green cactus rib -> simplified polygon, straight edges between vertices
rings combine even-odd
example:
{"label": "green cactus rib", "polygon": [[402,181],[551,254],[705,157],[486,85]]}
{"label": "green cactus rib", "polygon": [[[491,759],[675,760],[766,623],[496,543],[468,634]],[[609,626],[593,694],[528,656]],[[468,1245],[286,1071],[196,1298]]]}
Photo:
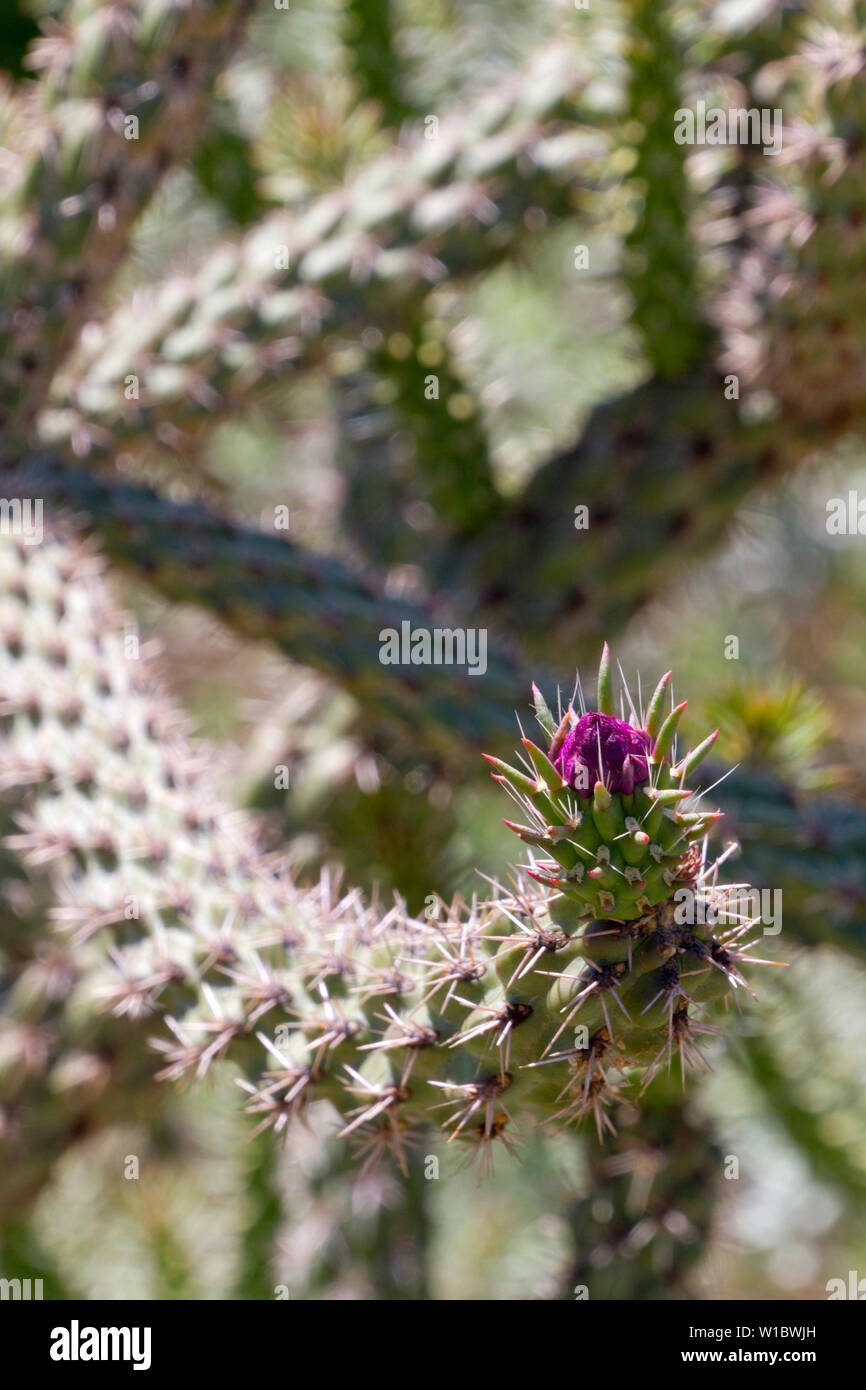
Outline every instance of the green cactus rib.
{"label": "green cactus rib", "polygon": [[499,495],[491,467],[487,437],[476,399],[457,371],[442,324],[432,318],[423,304],[417,314],[403,311],[400,335],[380,339],[351,370],[334,377],[338,401],[343,472],[348,479],[342,509],[351,530],[354,517],[365,519],[358,538],[366,558],[380,566],[416,561],[419,531],[411,525],[394,526],[394,516],[423,516],[425,544],[461,541],[482,529],[499,506]]}
{"label": "green cactus rib", "polygon": [[638,204],[634,225],[626,238],[625,280],[634,298],[633,321],[641,333],[644,350],[654,371],[664,377],[679,376],[705,357],[712,334],[702,315],[695,244],[690,225],[692,193],[685,169],[686,146],[678,145],[672,137],[672,115],[684,62],[681,43],[677,41],[670,8],[650,0],[639,0],[631,6],[627,58],[629,69],[628,120],[636,122],[641,134],[634,145],[636,157],[631,174]]}
{"label": "green cactus rib", "polygon": [[[197,273],[174,277],[149,293],[144,289],[92,333],[92,343],[60,381],[44,432],[55,441],[74,439],[78,454],[149,438],[180,448],[230,415],[267,382],[328,357],[337,335],[376,321],[386,328],[409,298],[422,296],[444,276],[457,277],[486,269],[528,234],[525,219],[544,222],[569,215],[585,186],[598,183],[606,141],[598,132],[575,124],[576,105],[586,75],[573,50],[561,45],[536,56],[519,77],[486,94],[469,111],[443,119],[436,139],[418,138],[375,162],[350,183],[327,193],[305,209],[274,212],[237,244],[220,246]],[[128,386],[130,376],[138,381],[138,400]]]}
{"label": "green cactus rib", "polygon": [[125,252],[131,225],[166,170],[192,146],[206,113],[206,100],[212,81],[235,50],[252,0],[163,0],[144,6],[122,0],[104,5],[100,0],[77,0],[66,13],[67,30],[38,52],[45,72],[33,99],[40,105],[40,138],[33,148],[21,150],[13,179],[0,204],[0,217],[10,233],[0,275],[0,414],[5,428],[26,433],[44,401],[49,382]]}
{"label": "green cactus rib", "polygon": [[395,0],[347,0],[344,13],[343,32],[351,70],[362,98],[375,100],[380,106],[385,124],[398,126],[414,112],[405,92],[405,85],[401,80],[401,64],[398,47],[395,43]]}

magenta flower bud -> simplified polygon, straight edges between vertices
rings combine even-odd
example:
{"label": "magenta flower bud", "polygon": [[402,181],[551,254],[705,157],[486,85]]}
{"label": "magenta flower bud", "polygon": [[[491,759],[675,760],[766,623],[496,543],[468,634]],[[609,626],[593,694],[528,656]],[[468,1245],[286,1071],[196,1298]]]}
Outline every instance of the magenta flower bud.
{"label": "magenta flower bud", "polygon": [[649,779],[647,756],[654,743],[650,735],[613,716],[593,712],[585,714],[567,734],[559,749],[550,757],[565,782],[583,795],[589,795],[596,782],[601,781],[609,791],[630,794],[635,786]]}

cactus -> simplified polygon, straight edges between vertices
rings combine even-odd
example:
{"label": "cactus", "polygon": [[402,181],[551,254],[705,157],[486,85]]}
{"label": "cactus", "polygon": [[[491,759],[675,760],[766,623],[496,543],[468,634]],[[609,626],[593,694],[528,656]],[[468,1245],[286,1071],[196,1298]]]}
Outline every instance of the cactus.
{"label": "cactus", "polygon": [[[489,647],[486,679],[479,684],[449,668],[428,667],[422,686],[378,663],[379,631],[407,620],[422,629],[437,625],[432,610],[381,597],[364,577],[286,542],[216,517],[199,504],[174,504],[147,489],[108,483],[95,476],[47,463],[24,468],[9,495],[19,490],[86,519],[112,561],[143,570],[166,598],[206,603],[241,633],[269,638],[289,654],[338,677],[376,721],[417,748],[419,742],[457,778],[472,770],[465,755],[487,738],[505,739],[511,731],[514,692],[531,684],[511,651]],[[866,818],[855,802],[833,797],[804,802],[783,780],[743,769],[725,783],[724,799],[750,875],[759,883],[786,884],[786,929],[805,942],[834,941],[858,952],[863,949],[862,911],[864,898],[858,864],[866,833]],[[808,904],[818,901],[827,909],[816,916]],[[831,820],[836,830],[831,839],[824,828]]]}
{"label": "cactus", "polygon": [[[418,545],[411,526],[399,531],[392,523],[395,512],[423,514],[426,540],[454,544],[458,535],[465,539],[480,532],[500,505],[487,440],[476,395],[461,375],[448,345],[447,322],[428,310],[425,302],[411,318],[405,308],[400,333],[387,338],[380,333],[378,346],[369,349],[351,371],[337,377],[348,484],[344,504],[345,516],[362,515],[366,518],[363,539],[365,558],[378,565],[411,562]],[[442,408],[431,409],[431,392]],[[401,442],[411,440],[411,450],[401,449]]]}
{"label": "cactus", "polygon": [[[0,545],[2,816],[0,927],[0,1144],[3,1258],[36,1267],[28,1211],[60,1156],[84,1137],[135,1114],[156,1126],[169,1084],[229,1069],[254,1130],[240,1296],[270,1297],[289,1194],[323,1221],[305,1290],[428,1297],[423,1149],[491,1164],[495,1152],[518,1157],[529,1128],[576,1130],[590,1177],[569,1219],[575,1248],[570,1280],[603,1297],[682,1296],[711,1222],[717,1154],[713,1122],[679,1090],[722,1030],[720,1008],[750,990],[748,927],[739,917],[743,884],[722,882],[709,845],[717,816],[693,778],[716,784],[711,735],[680,754],[668,686],[615,707],[606,648],[595,709],[544,703],[563,667],[624,626],[720,544],[741,502],[862,426],[862,6],[811,3],[727,34],[698,32],[695,12],[640,2],[544,47],[518,73],[443,115],[437,140],[414,125],[400,7],[349,0],[343,66],[383,115],[373,146],[333,179],[294,180],[291,208],[267,207],[292,181],[255,181],[260,137],[233,125],[237,94],[216,82],[243,34],[247,0],[74,0],[34,55],[39,75],[0,90],[7,180],[0,202],[0,492],[44,499],[49,520],[43,544]],[[313,860],[335,849],[351,870],[293,878],[257,817],[234,812],[214,750],[191,739],[146,644],[132,657],[93,542],[114,567],[319,671],[325,695],[352,710],[350,734],[394,774],[375,804],[334,793]],[[575,439],[558,423],[531,477],[514,479],[492,454],[487,401],[453,334],[480,279],[510,260],[526,267],[575,227],[612,247],[640,353],[622,396],[595,402]],[[863,956],[865,816],[855,802],[826,794],[826,770],[794,764],[808,744],[808,709],[792,702],[772,771],[748,761],[717,793],[745,855],[738,877],[784,886],[786,941]],[[309,375],[327,397],[346,491],[331,553],[316,553],[243,522],[249,499],[218,488],[204,451],[217,427],[248,411],[282,423],[280,387]],[[822,1176],[855,1197],[863,1185],[853,1154],[812,1116],[808,1093],[763,1011],[757,1036],[732,1034],[730,1054]],[[167,172],[188,158],[230,239],[135,290],[134,226]],[[509,884],[476,897],[432,898],[471,812],[483,746],[520,816],[509,824],[529,853]],[[774,162],[746,149],[698,160],[671,139],[673,105],[715,85],[761,107],[771,91],[785,107],[785,156]],[[378,659],[381,629],[455,624],[468,613],[491,632],[483,683],[450,669],[396,670]],[[532,667],[540,736],[523,740],[520,767],[500,759]],[[168,1220],[152,1231],[167,1293],[190,1288]],[[452,799],[428,812],[404,787],[421,761]],[[300,1118],[312,1121],[321,1161],[308,1182],[295,1169]],[[381,860],[412,902],[361,896]],[[575,537],[573,506],[587,502],[591,529]],[[366,1223],[347,1216],[360,1190],[371,1202]],[[293,836],[309,827],[296,800],[286,818]],[[288,1134],[290,1179],[272,1144]],[[440,378],[437,402],[423,396],[428,369]],[[424,544],[400,519],[422,515]]]}
{"label": "cactus", "polygon": [[395,52],[393,8],[392,0],[379,3],[375,0],[348,0],[345,10],[344,26],[352,71],[362,97],[377,101],[388,124],[398,124],[411,114],[412,108],[400,89],[399,68]]}
{"label": "cactus", "polygon": [[[194,274],[175,277],[121,307],[98,330],[55,388],[57,399],[44,428],[51,441],[71,440],[79,454],[93,452],[97,461],[106,451],[154,438],[192,452],[203,436],[285,372],[321,362],[325,332],[338,328],[350,332],[371,320],[385,327],[407,299],[422,296],[445,276],[463,277],[491,266],[526,238],[525,218],[533,208],[547,220],[567,215],[597,175],[604,142],[598,133],[564,125],[574,114],[587,74],[571,49],[562,45],[535,56],[519,79],[483,96],[472,113],[443,122],[435,141],[417,134],[409,146],[384,154],[372,168],[300,211],[273,211],[235,246],[223,246]],[[140,395],[130,400],[124,388],[130,374],[140,382]]]}
{"label": "cactus", "polygon": [[561,1279],[561,1299],[638,1300],[695,1296],[688,1282],[704,1249],[718,1184],[720,1155],[709,1124],[689,1110],[688,1098],[661,1078],[645,1094],[639,1119],[634,1110],[626,1113],[616,1154],[610,1152],[610,1144],[593,1143],[590,1155],[590,1188],[570,1208],[570,1231],[575,1253]]}
{"label": "cactus", "polygon": [[759,379],[772,393],[781,414],[796,425],[800,435],[818,440],[826,430],[863,428],[863,313],[858,294],[852,299],[846,287],[862,283],[863,242],[860,227],[864,164],[859,136],[863,123],[863,8],[857,4],[834,18],[833,27],[810,24],[789,64],[783,95],[787,110],[796,103],[799,119],[786,124],[787,153],[777,177],[761,189],[750,212],[748,249],[719,305],[728,368]]}
{"label": "cactus", "polygon": [[[59,904],[28,912],[26,895],[11,896],[9,877],[2,927],[4,999],[3,1020],[2,1138],[5,1176],[3,1200],[10,1210],[38,1190],[70,1140],[114,1119],[129,1103],[146,1116],[159,1104],[152,1087],[153,1063],[148,1043],[148,990],[124,995],[122,974],[96,946],[108,923],[134,937],[144,924],[156,935],[152,990],[163,990],[172,979],[158,963],[160,935],[185,907],[184,891],[197,878],[227,884],[244,857],[237,836],[226,830],[213,844],[212,877],[198,847],[207,843],[211,794],[203,784],[200,765],[181,737],[183,723],[158,686],[151,649],[138,650],[134,628],[126,634],[113,617],[94,558],[54,537],[37,547],[1,545],[2,585],[4,786],[17,789],[19,826],[8,841],[37,892],[41,865],[51,865],[65,886]],[[198,897],[195,921],[205,934],[220,890]],[[166,836],[177,854],[176,871],[161,879],[156,866],[165,862]],[[36,785],[43,794],[28,810],[20,798]],[[216,931],[226,909],[224,903],[213,926]]]}
{"label": "cactus", "polygon": [[[514,981],[533,980],[535,966],[522,964],[555,953],[563,970],[541,972],[559,977],[544,998],[548,1015],[564,1015],[533,1066],[567,1058],[580,1078],[564,1114],[593,1109],[599,1134],[611,1124],[605,1108],[619,1092],[608,1082],[605,1065],[619,1071],[646,1067],[645,1086],[677,1048],[684,1076],[686,1061],[701,1063],[700,1034],[717,1031],[691,1011],[745,985],[740,968],[750,959],[743,938],[751,925],[736,905],[737,890],[718,884],[718,864],[707,864],[705,835],[721,813],[706,810],[685,784],[715,742],[715,732],[676,760],[676,732],[685,704],[664,711],[670,673],[663,677],[644,711],[630,703],[631,724],[614,716],[608,645],[604,648],[598,682],[598,710],[577,715],[571,706],[555,721],[540,691],[534,687],[536,715],[549,744],[547,751],[524,737],[525,772],[491,757],[494,778],[509,790],[530,824],[507,823],[532,850],[527,874],[554,895],[532,941],[537,954],[513,948]],[[556,1041],[576,1021],[584,1037],[578,1047],[551,1053]],[[729,929],[714,935],[716,921],[725,922]],[[514,921],[526,935],[530,924]]]}
{"label": "cactus", "polygon": [[0,215],[14,232],[7,240],[5,263],[0,266],[4,296],[0,333],[3,367],[0,384],[4,426],[26,434],[44,400],[50,379],[126,250],[131,224],[167,169],[194,144],[197,129],[206,118],[208,89],[236,45],[250,6],[249,0],[221,0],[214,5],[166,0],[145,8],[123,2],[102,4],[95,0],[78,0],[66,13],[67,29],[36,49],[36,60],[46,73],[40,91],[44,117],[39,140],[21,159],[4,194]]}
{"label": "cactus", "polygon": [[[11,784],[45,786],[8,843],[30,869],[50,863],[61,896],[55,919],[77,944],[71,981],[61,991],[64,1041],[75,1061],[53,1048],[52,1005],[38,953],[12,969],[6,1056],[6,1130],[26,1132],[33,1054],[39,1080],[74,1073],[105,1089],[104,1041],[87,1054],[80,1049],[102,1007],[130,1023],[167,1012],[171,1031],[157,1040],[161,1079],[177,1080],[229,1055],[246,1071],[247,1104],[261,1128],[282,1129],[314,1100],[330,1100],[366,1171],[388,1152],[404,1173],[419,1133],[445,1108],[445,1134],[478,1143],[486,1167],[495,1140],[513,1154],[519,1141],[514,1116],[568,1121],[592,1110],[600,1133],[612,1127],[606,1108],[620,1093],[610,1074],[654,1076],[679,1051],[680,1065],[701,1059],[698,1036],[715,1030],[689,1013],[741,982],[743,927],[738,918],[723,939],[676,923],[672,900],[678,885],[691,885],[700,901],[724,908],[727,893],[696,847],[715,814],[682,809],[685,783],[712,740],[674,761],[675,726],[683,707],[662,718],[667,677],[648,706],[643,732],[612,717],[607,647],[599,681],[599,715],[564,716],[557,730],[539,693],[535,705],[555,763],[528,741],[530,775],[494,760],[497,776],[522,798],[537,829],[518,832],[553,855],[553,863],[535,858],[510,892],[497,887],[486,904],[456,904],[430,921],[413,920],[399,905],[383,915],[322,888],[305,894],[263,863],[245,829],[225,822],[152,679],[105,619],[98,580],[58,539],[29,554],[27,544],[3,547],[7,568],[4,638],[16,672],[4,695]],[[82,594],[68,612],[62,583],[84,566]],[[586,1041],[576,1048],[555,1046],[565,1029],[586,1024]],[[581,796],[579,770],[598,775],[592,796]],[[39,674],[48,662],[57,672],[48,697]],[[89,612],[81,603],[89,588],[96,593]],[[581,855],[595,867],[575,874]]]}
{"label": "cactus", "polygon": [[652,367],[662,377],[679,377],[699,360],[709,330],[702,314],[694,244],[689,226],[692,194],[685,168],[685,147],[671,140],[672,95],[676,92],[683,66],[680,40],[674,28],[670,9],[647,0],[639,0],[633,5],[630,32],[628,116],[642,132],[635,145],[635,161],[631,172],[640,206],[626,240],[626,278],[635,300],[633,317]]}
{"label": "cactus", "polygon": [[[334,889],[325,882],[308,894],[272,872],[239,817],[222,809],[204,751],[188,745],[183,720],[160,689],[154,651],[113,611],[96,558],[54,534],[37,547],[0,543],[0,627],[3,639],[1,740],[6,794],[16,788],[18,825],[5,837],[24,872],[4,872],[5,897],[0,925],[0,1158],[4,1175],[0,1220],[4,1268],[21,1270],[28,1236],[18,1224],[50,1177],[54,1166],[72,1144],[126,1118],[163,1125],[162,1087],[155,1085],[154,1012],[170,1007],[192,1013],[211,983],[225,985],[237,950],[255,971],[256,952],[240,942],[273,934],[275,923],[286,920],[314,943],[332,931],[327,905]],[[260,1140],[249,1191],[254,1214],[245,1243],[240,1285],[243,1297],[272,1296],[276,1280],[265,1256],[282,1216],[283,1191],[273,1175],[273,1143]],[[358,1259],[381,1247],[381,1264],[366,1273],[374,1288],[389,1287],[387,1250],[412,1243],[423,1214],[407,1215],[401,1190],[389,1191],[375,1226],[344,1212],[341,1239],[356,1244]],[[338,1187],[351,1154],[327,1162],[321,1180]],[[56,889],[56,906],[30,901],[48,870]],[[248,1012],[258,1025],[269,1003],[266,990]],[[295,1270],[293,1292],[305,1291]]]}

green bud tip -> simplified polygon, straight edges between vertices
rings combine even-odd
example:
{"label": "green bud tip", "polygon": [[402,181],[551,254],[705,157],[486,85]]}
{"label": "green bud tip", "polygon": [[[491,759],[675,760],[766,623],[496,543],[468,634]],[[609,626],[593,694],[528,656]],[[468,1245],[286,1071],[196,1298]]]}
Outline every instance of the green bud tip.
{"label": "green bud tip", "polygon": [[597,702],[598,712],[612,716],[614,713],[612,683],[610,665],[610,651],[606,641],[603,646],[599,669],[597,689]]}

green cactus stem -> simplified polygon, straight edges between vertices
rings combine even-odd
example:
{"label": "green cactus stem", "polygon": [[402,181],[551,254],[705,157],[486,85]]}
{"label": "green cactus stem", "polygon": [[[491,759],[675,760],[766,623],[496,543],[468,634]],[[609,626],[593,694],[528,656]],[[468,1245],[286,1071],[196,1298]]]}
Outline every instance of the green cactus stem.
{"label": "green cactus stem", "polygon": [[14,231],[0,266],[0,417],[6,429],[27,436],[56,370],[126,251],[131,225],[171,164],[192,147],[207,112],[207,96],[218,73],[238,43],[252,0],[161,0],[144,7],[119,1],[76,0],[65,16],[66,30],[36,48],[36,58],[45,73],[38,93],[44,109],[39,141],[20,155],[0,203],[0,215]]}

